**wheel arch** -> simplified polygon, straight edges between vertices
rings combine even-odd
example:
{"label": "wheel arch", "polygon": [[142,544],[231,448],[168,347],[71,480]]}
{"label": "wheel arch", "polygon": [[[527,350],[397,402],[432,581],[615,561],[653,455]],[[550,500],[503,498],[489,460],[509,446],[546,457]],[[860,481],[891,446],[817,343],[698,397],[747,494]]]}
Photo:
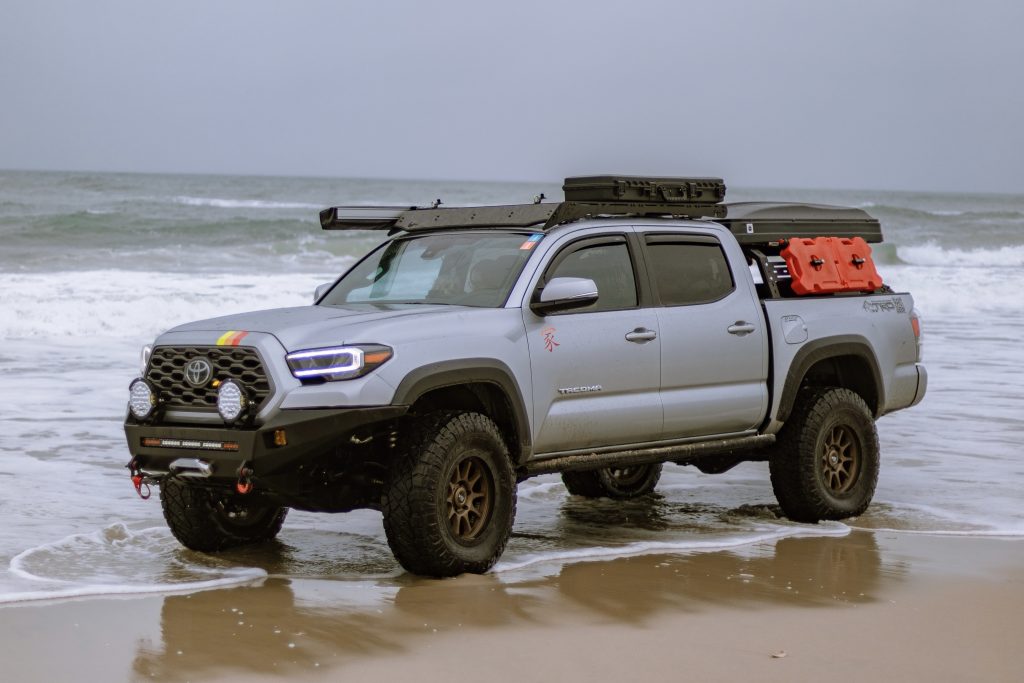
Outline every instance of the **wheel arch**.
{"label": "wheel arch", "polygon": [[509,441],[508,445],[514,466],[527,461],[532,453],[532,439],[524,400],[511,370],[502,362],[494,359],[476,358],[436,363],[416,369],[407,375],[396,390],[394,403],[409,406],[411,412],[445,409],[468,410],[483,413],[492,419]]}
{"label": "wheel arch", "polygon": [[874,417],[880,416],[885,402],[885,390],[878,361],[870,344],[866,338],[854,335],[846,335],[815,340],[805,345],[796,355],[791,363],[780,399],[776,419],[784,423],[789,418],[800,390],[808,386],[834,386],[848,389],[858,394],[865,401]]}

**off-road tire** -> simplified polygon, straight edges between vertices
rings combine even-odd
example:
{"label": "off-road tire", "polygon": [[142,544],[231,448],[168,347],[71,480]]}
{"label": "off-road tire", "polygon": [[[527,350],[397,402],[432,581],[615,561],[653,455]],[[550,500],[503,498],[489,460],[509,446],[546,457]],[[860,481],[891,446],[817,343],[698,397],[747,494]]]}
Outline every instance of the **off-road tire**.
{"label": "off-road tire", "polygon": [[784,514],[793,521],[808,522],[844,519],[862,514],[871,502],[877,482],[880,461],[878,436],[871,411],[859,395],[845,388],[812,388],[800,395],[769,457],[770,472],[773,489]]}
{"label": "off-road tire", "polygon": [[493,566],[502,553],[510,535],[516,511],[516,480],[505,441],[494,422],[482,414],[470,412],[437,412],[414,420],[402,430],[399,453],[394,460],[382,500],[382,508],[386,537],[395,557],[406,570],[419,575],[445,577],[466,573],[484,573]]}
{"label": "off-road tire", "polygon": [[261,505],[231,494],[222,494],[204,487],[191,485],[175,478],[167,477],[160,484],[160,499],[165,520],[176,539],[189,549],[202,552],[214,552],[237,546],[257,543],[273,539],[281,529],[287,513],[287,508]]}
{"label": "off-road tire", "polygon": [[662,470],[661,463],[624,467],[610,467],[584,471],[572,471],[562,473],[562,480],[570,494],[593,498],[604,497],[622,500],[636,498],[653,492],[660,478]]}

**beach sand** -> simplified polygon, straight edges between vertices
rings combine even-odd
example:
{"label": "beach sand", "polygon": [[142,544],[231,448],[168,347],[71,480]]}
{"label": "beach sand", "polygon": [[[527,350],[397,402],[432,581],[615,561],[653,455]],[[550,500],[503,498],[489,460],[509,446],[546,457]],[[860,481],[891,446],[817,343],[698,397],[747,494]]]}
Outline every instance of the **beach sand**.
{"label": "beach sand", "polygon": [[168,596],[88,599],[14,605],[0,609],[0,643],[5,681],[249,680],[584,681],[830,680],[1019,681],[1024,662],[1024,541],[856,531],[845,537],[789,538],[738,550],[583,561],[438,581],[405,576],[381,582],[379,591],[325,578],[268,578],[259,585]]}

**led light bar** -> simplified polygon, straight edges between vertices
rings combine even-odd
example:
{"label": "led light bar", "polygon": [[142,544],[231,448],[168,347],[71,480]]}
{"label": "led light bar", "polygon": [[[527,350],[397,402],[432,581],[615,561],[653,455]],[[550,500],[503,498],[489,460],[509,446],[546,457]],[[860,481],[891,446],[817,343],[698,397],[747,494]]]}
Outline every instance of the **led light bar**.
{"label": "led light bar", "polygon": [[239,442],[221,441],[193,440],[189,439],[174,439],[151,437],[141,437],[141,446],[149,448],[166,448],[200,450],[207,450],[228,451],[235,452],[239,451]]}

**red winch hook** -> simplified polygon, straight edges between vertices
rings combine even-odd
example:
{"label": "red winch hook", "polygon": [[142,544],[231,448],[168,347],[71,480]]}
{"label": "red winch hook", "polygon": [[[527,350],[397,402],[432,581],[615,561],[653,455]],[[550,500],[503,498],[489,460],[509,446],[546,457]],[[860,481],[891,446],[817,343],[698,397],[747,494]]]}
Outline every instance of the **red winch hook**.
{"label": "red winch hook", "polygon": [[253,488],[253,484],[250,478],[254,472],[252,468],[243,464],[239,469],[238,473],[239,477],[236,483],[236,490],[239,494],[244,495],[250,493]]}
{"label": "red winch hook", "polygon": [[[145,475],[143,475],[134,459],[126,466],[130,472],[130,477],[136,492],[142,500],[148,500],[151,496],[151,487],[145,480]],[[145,492],[142,491],[145,486]]]}

